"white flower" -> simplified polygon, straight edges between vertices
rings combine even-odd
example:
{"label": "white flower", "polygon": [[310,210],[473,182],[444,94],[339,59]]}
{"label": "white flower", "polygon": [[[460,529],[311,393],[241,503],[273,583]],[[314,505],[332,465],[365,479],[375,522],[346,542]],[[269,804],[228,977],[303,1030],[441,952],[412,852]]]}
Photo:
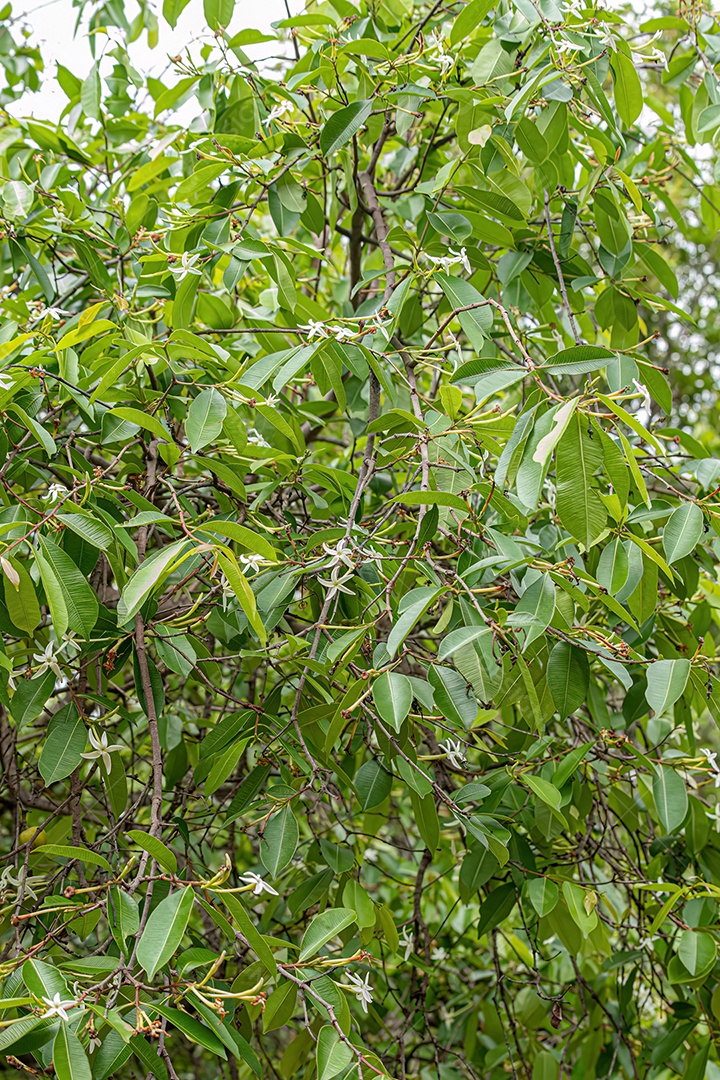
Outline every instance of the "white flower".
{"label": "white flower", "polygon": [[459,252],[451,248],[448,248],[448,255],[438,257],[429,255],[425,256],[434,264],[440,266],[447,273],[451,267],[461,264],[467,273],[472,273],[472,268],[467,253],[466,248],[462,247]]}
{"label": "white flower", "polygon": [[122,744],[108,744],[108,740],[107,733],[103,731],[98,737],[92,729],[88,732],[89,740],[94,749],[89,752],[82,753],[81,757],[88,760],[94,760],[101,758],[107,772],[111,771],[112,763],[110,755],[113,752],[123,750]]}
{"label": "white flower", "polygon": [[632,380],[635,388],[642,398],[642,405],[645,409],[650,410],[652,409],[652,400],[646,386],[635,378]]}
{"label": "white flower", "polygon": [[229,600],[233,598],[234,594],[232,587],[228,581],[223,575],[220,581],[222,593],[222,605],[223,611],[227,611],[227,604]]}
{"label": "white flower", "polygon": [[325,579],[318,577],[318,581],[326,588],[327,592],[326,599],[331,599],[340,592],[350,595],[354,595],[353,591],[344,584],[353,577],[354,571],[349,571],[341,577],[340,575],[341,565],[339,563],[333,567],[329,579]]}
{"label": "white flower", "polygon": [[279,399],[277,395],[271,394],[265,399],[264,405],[271,407],[274,407],[277,403]]}
{"label": "white flower", "polygon": [[76,649],[79,653],[81,646],[75,641],[76,635],[76,631],[67,631],[62,636],[62,642],[58,651],[62,651],[65,649],[69,649],[72,654]]}
{"label": "white flower", "polygon": [[334,547],[325,543],[322,545],[324,550],[331,558],[331,566],[338,566],[342,564],[346,565],[349,569],[354,570],[355,566],[349,551],[347,550],[348,542],[345,538],[341,538]]}
{"label": "white flower", "polygon": [[409,933],[408,927],[404,927],[400,941],[400,945],[404,947],[404,960],[407,961],[414,948],[414,934]]}
{"label": "white flower", "polygon": [[316,337],[322,338],[326,338],[329,336],[329,332],[326,326],[321,322],[313,320],[310,320],[308,324],[302,326],[299,328],[307,333],[308,340],[312,340]]}
{"label": "white flower", "polygon": [[356,336],[356,331],[347,327],[329,327],[330,331],[334,334],[337,340],[340,341],[351,339]]}
{"label": "white flower", "polygon": [[450,53],[446,52],[445,43],[439,31],[435,30],[430,36],[430,40],[431,44],[430,51],[437,53],[442,75],[447,74],[453,67],[455,63],[455,59]]}
{"label": "white flower", "polygon": [[203,270],[195,265],[200,257],[198,253],[192,255],[188,252],[184,251],[181,257],[179,265],[170,266],[170,272],[177,277],[180,281],[190,274],[197,275],[201,275]]}
{"label": "white flower", "polygon": [[453,767],[459,769],[464,769],[467,765],[467,761],[465,757],[462,742],[449,739],[444,743],[439,743],[440,747],[445,753],[449,764]]}
{"label": "white flower", "polygon": [[373,990],[369,981],[369,975],[362,976],[351,973],[347,973],[347,978],[353,985],[351,989],[353,994],[355,994],[357,1001],[361,1003],[364,1012],[368,1012],[367,1006],[373,1002]]}
{"label": "white flower", "polygon": [[2,373],[0,375],[0,391],[5,392],[9,390],[14,384],[12,377],[6,374]]}
{"label": "white flower", "polygon": [[717,764],[716,760],[718,755],[717,752],[712,752],[706,748],[700,748],[700,753],[704,755],[711,770],[714,780],[714,785],[716,788],[720,788],[720,769]]}
{"label": "white flower", "polygon": [[[11,886],[19,892],[23,886],[22,878],[24,873],[21,869],[15,877],[12,873],[12,867],[9,866],[4,869],[0,875],[0,896],[5,896]],[[24,896],[31,899],[38,900],[36,894],[29,884],[30,879],[25,876]]]}
{"label": "white flower", "polygon": [[53,306],[42,309],[40,315],[47,316],[49,315],[52,320],[58,320],[70,314],[68,310]]}
{"label": "white flower", "polygon": [[264,447],[269,447],[268,442],[259,434],[255,428],[250,428],[247,433],[247,437],[248,443]]}
{"label": "white flower", "polygon": [[294,104],[288,100],[284,100],[272,108],[266,119],[266,123],[270,123],[276,121],[293,112],[294,108]]}
{"label": "white flower", "polygon": [[237,556],[238,562],[243,567],[257,571],[268,561],[261,556],[256,554],[241,554]]}
{"label": "white flower", "polygon": [[249,886],[253,886],[252,891],[253,895],[259,895],[265,892],[271,895],[277,896],[278,892],[272,887],[265,882],[261,876],[253,872],[248,872],[240,876],[240,880]]}
{"label": "white flower", "polygon": [[40,665],[33,676],[33,679],[38,678],[50,669],[60,680],[64,676],[59,666],[57,657],[53,643],[49,642],[43,653],[33,654],[33,659]]}
{"label": "white flower", "polygon": [[91,1054],[102,1045],[102,1040],[98,1036],[96,1032],[90,1037],[88,1045],[88,1049]]}
{"label": "white flower", "polygon": [[554,512],[556,505],[556,501],[557,491],[553,481],[548,479],[545,483],[548,502],[550,507]]}
{"label": "white flower", "polygon": [[62,1000],[59,991],[51,998],[43,996],[42,1001],[46,1006],[46,1010],[42,1015],[42,1019],[58,1016],[63,1022],[68,1022],[69,1018],[67,1014],[67,1010],[76,1006],[77,1002],[73,1000],[65,1001]]}
{"label": "white flower", "polygon": [[46,501],[54,502],[68,493],[68,489],[63,485],[54,481],[50,485],[46,494],[42,498]]}
{"label": "white flower", "polygon": [[432,950],[431,956],[431,960],[438,963],[446,960],[448,955],[446,950],[442,947],[437,947]]}
{"label": "white flower", "polygon": [[468,274],[472,274],[472,268],[465,247],[462,247],[458,253],[451,248],[449,248],[449,252],[463,267]]}

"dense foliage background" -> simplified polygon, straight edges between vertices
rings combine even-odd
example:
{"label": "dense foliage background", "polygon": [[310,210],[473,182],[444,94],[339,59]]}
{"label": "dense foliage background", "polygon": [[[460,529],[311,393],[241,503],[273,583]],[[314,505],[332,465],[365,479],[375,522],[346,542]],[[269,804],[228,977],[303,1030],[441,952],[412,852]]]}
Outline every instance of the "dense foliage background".
{"label": "dense foliage background", "polygon": [[[0,116],[0,412],[0,630],[0,822],[0,1048],[7,1072],[74,1080],[141,1077],[500,1078],[720,1078],[719,763],[720,461],[717,404],[720,26],[698,1],[642,21],[626,9],[559,0],[324,1],[278,24],[276,35],[227,32],[234,0],[204,0],[208,35],[153,79],[132,67],[127,44],[158,27],[149,5],[130,24],[115,2],[85,9],[99,63],[80,81],[69,63],[48,74],[8,6],[0,36],[3,105],[54,77],[68,98],[60,123]],[[174,25],[184,0],[164,0],[162,18]],[[265,60],[248,59],[249,46],[266,45]]]}

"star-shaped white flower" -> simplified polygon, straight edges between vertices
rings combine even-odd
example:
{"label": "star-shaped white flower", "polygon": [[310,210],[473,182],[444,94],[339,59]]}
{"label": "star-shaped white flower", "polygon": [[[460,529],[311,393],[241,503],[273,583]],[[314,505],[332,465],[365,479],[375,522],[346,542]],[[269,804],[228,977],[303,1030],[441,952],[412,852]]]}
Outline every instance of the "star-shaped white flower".
{"label": "star-shaped white flower", "polygon": [[265,892],[271,895],[277,896],[278,892],[266,882],[259,874],[252,872],[246,872],[240,876],[240,880],[244,882],[247,886],[252,886],[252,891],[253,895],[259,895]]}
{"label": "star-shaped white flower", "polygon": [[91,729],[88,733],[89,741],[93,747],[92,751],[82,753],[81,757],[88,760],[102,759],[106,772],[110,773],[112,765],[111,753],[122,750],[123,746],[120,744],[108,744],[108,740],[107,733],[103,731],[99,736]]}
{"label": "star-shaped white flower", "polygon": [[268,561],[258,554],[241,554],[237,557],[240,565],[247,569],[251,569],[257,571]]}
{"label": "star-shaped white flower", "polygon": [[53,643],[49,642],[45,648],[44,652],[33,654],[33,659],[39,665],[33,676],[34,679],[39,677],[50,669],[58,678],[62,678],[63,674],[60,668]]}
{"label": "star-shaped white flower", "polygon": [[60,992],[54,994],[52,998],[44,997],[41,999],[47,1010],[42,1015],[43,1019],[57,1016],[64,1022],[69,1022],[67,1011],[77,1005],[77,1001],[71,1000],[65,1001],[61,999]]}
{"label": "star-shaped white flower", "polygon": [[200,276],[202,272],[201,268],[196,266],[196,264],[200,257],[199,253],[194,254],[184,251],[181,256],[180,263],[175,265],[170,266],[170,272],[181,281],[187,276],[191,274]]}
{"label": "star-shaped white flower", "polygon": [[266,123],[270,123],[279,120],[293,112],[294,108],[293,103],[287,100],[284,100],[271,109],[266,119]]}
{"label": "star-shaped white flower", "polygon": [[259,434],[255,428],[250,428],[247,433],[247,440],[249,444],[257,445],[261,447],[269,447],[269,443]]}
{"label": "star-shaped white flower", "polygon": [[355,570],[355,565],[348,549],[349,543],[345,538],[341,538],[334,547],[323,542],[323,549],[332,560],[329,566],[336,566],[343,564],[351,570]]}
{"label": "star-shaped white flower", "polygon": [[404,959],[406,962],[414,949],[414,935],[410,933],[407,927],[404,927],[400,941],[400,945],[404,947]]}
{"label": "star-shaped white flower", "polygon": [[467,762],[464,752],[463,744],[459,741],[449,739],[444,743],[440,743],[440,748],[445,752],[448,763],[454,768],[462,770],[467,766]]}
{"label": "star-shaped white flower", "polygon": [[326,338],[329,336],[329,332],[327,328],[321,321],[311,320],[307,324],[299,328],[307,333],[308,340],[312,340],[316,337],[321,338]]}
{"label": "star-shaped white flower", "polygon": [[700,752],[706,759],[713,775],[714,781],[714,786],[718,789],[720,786],[720,769],[718,766],[716,761],[718,754],[717,752],[712,752],[706,748],[700,748]]}
{"label": "star-shaped white flower", "polygon": [[444,256],[436,256],[426,255],[427,259],[434,264],[441,267],[447,274],[451,267],[461,264],[467,273],[472,273],[472,268],[467,253],[466,248],[462,247],[459,252],[451,248],[448,248],[448,254]]}
{"label": "star-shaped white flower", "polygon": [[54,482],[49,485],[47,492],[41,497],[46,501],[55,502],[60,498],[68,493],[68,489],[64,485]]}
{"label": "star-shaped white flower", "polygon": [[318,577],[318,581],[327,591],[326,599],[331,599],[341,592],[345,593],[349,595],[354,595],[353,590],[347,587],[345,583],[351,579],[354,575],[354,571],[349,571],[340,577],[341,564],[337,564],[332,569],[331,574],[329,579]]}
{"label": "star-shaped white flower", "polygon": [[356,335],[356,331],[347,327],[338,326],[330,328],[331,333],[335,335],[336,339],[340,342],[344,340],[348,340],[354,338]]}
{"label": "star-shaped white flower", "polygon": [[652,400],[646,386],[635,378],[632,381],[637,392],[641,395],[642,401],[642,405],[645,409],[650,410],[652,409]]}
{"label": "star-shaped white flower", "polygon": [[373,989],[370,984],[369,979],[369,975],[362,976],[348,972],[347,977],[352,985],[352,992],[356,997],[357,1001],[361,1003],[364,1012],[368,1013],[368,1005],[373,1002]]}
{"label": "star-shaped white flower", "polygon": [[[25,871],[19,870],[16,876],[12,874],[13,867],[8,866],[0,874],[0,897],[4,897],[9,891],[11,887],[19,892],[23,887],[23,878]],[[31,879],[25,875],[23,893],[26,898],[37,900],[37,895],[29,883]]]}

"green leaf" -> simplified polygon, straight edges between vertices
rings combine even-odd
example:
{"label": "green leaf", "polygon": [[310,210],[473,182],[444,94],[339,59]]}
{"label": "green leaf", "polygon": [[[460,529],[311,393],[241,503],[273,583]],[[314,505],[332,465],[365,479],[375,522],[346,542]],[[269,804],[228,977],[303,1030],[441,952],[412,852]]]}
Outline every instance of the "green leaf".
{"label": "green leaf", "polygon": [[230,893],[222,892],[220,894],[222,901],[230,912],[233,919],[238,925],[239,929],[251,948],[271,975],[275,975],[277,971],[277,966],[271,950],[267,943],[261,935],[241,901]]}
{"label": "green leaf", "polygon": [[79,536],[94,546],[104,551],[112,550],[115,540],[113,532],[104,522],[81,510],[71,513],[55,513],[55,519],[68,527]]}
{"label": "green leaf", "polygon": [[138,904],[134,897],[119,886],[114,886],[109,890],[110,902],[108,906],[108,918],[114,938],[120,950],[125,951],[127,938],[136,936],[139,928],[140,917]]}
{"label": "green leaf", "polygon": [[219,518],[214,518],[196,527],[200,531],[214,533],[237,542],[243,547],[260,555],[264,558],[273,562],[277,561],[277,553],[271,542],[253,530],[234,521],[229,521]]}
{"label": "green leaf", "polygon": [[674,770],[665,766],[657,766],[653,778],[653,796],[660,821],[668,833],[675,832],[683,824],[688,812],[688,797],[685,784],[681,776]]}
{"label": "green leaf", "polygon": [[540,917],[544,917],[554,909],[558,901],[559,891],[556,883],[547,877],[528,878],[525,885],[525,890],[534,909]]}
{"label": "green leaf", "polygon": [[594,904],[588,902],[592,899],[589,891],[569,881],[564,881],[562,885],[562,891],[571,916],[585,937],[587,937],[597,925],[598,919]]}
{"label": "green leaf", "polygon": [[620,50],[612,54],[611,61],[614,83],[615,104],[618,114],[626,127],[630,127],[640,115],[643,105],[643,95],[641,82],[633,61]]}
{"label": "green leaf", "polygon": [[[493,326],[493,310],[487,302],[485,297],[471,284],[464,279],[437,272],[434,276],[451,305],[451,310],[457,312],[457,318],[470,341],[476,349],[482,349],[483,343]],[[459,311],[463,308],[470,310]]]}
{"label": "green leaf", "polygon": [[392,782],[392,775],[376,759],[371,759],[363,764],[355,775],[354,785],[363,811],[374,808],[382,803],[390,793]]}
{"label": "green leaf", "polygon": [[217,30],[221,28],[227,28],[231,21],[235,5],[235,0],[203,0],[203,7],[205,18],[209,26],[213,30]]}
{"label": "green leaf", "polygon": [[692,666],[689,660],[683,658],[671,660],[660,660],[648,665],[646,669],[647,677],[647,683],[645,694],[647,702],[657,716],[664,716],[681,697],[686,687]]}
{"label": "green leaf", "polygon": [[211,388],[203,391],[191,401],[185,425],[185,430],[192,452],[195,453],[215,440],[222,430],[224,420],[227,413],[227,404],[224,396],[215,389]]}
{"label": "green leaf", "polygon": [[320,137],[320,147],[324,156],[328,157],[347,143],[360,129],[371,113],[373,104],[371,100],[363,100],[354,102],[332,114],[323,127]]}
{"label": "green leaf", "polygon": [[587,345],[579,345],[564,350],[548,357],[544,364],[538,367],[538,372],[554,375],[573,375],[582,374],[599,369],[606,366],[608,361],[614,359],[616,354],[612,351],[603,347]]}
{"label": "green leaf", "polygon": [[163,16],[170,26],[174,29],[182,12],[187,6],[190,0],[163,0]]}
{"label": "green leaf", "polygon": [[223,1060],[227,1057],[224,1046],[217,1034],[204,1024],[184,1011],[163,1004],[153,1003],[152,1009],[161,1016],[168,1020],[192,1042],[207,1049],[213,1054]]}
{"label": "green leaf", "polygon": [[330,1025],[325,1025],[318,1033],[316,1052],[317,1076],[318,1080],[329,1080],[348,1067],[354,1056],[351,1047],[341,1040],[338,1032]]}
{"label": "green leaf", "polygon": [[593,485],[593,479],[603,460],[602,446],[599,439],[588,434],[588,419],[576,411],[558,444],[556,458],[557,484],[557,513],[561,523],[585,548],[590,548],[602,534],[606,526],[607,512],[605,505]]}
{"label": "green leaf", "polygon": [[10,702],[10,712],[16,724],[19,729],[32,722],[41,714],[46,703],[54,691],[57,676],[49,670],[42,676],[20,682]]}
{"label": "green leaf", "polygon": [[393,501],[400,502],[409,506],[423,505],[446,506],[459,510],[466,514],[469,508],[467,503],[460,497],[449,492],[428,490],[426,491],[410,491],[395,497]]}
{"label": "green leaf", "polygon": [[165,845],[159,838],[141,830],[134,829],[129,831],[125,834],[131,841],[148,853],[151,857],[172,874],[176,874],[178,869],[177,858],[170,848]]}
{"label": "green leaf", "polygon": [[90,638],[99,614],[99,607],[96,595],[88,583],[87,579],[66,552],[48,539],[41,538],[42,556],[49,566],[61,591],[67,615],[69,628],[86,640]]}
{"label": "green leaf", "polygon": [[129,579],[123,590],[118,606],[118,621],[124,626],[133,619],[151,593],[190,553],[187,549],[188,540],[184,538],[164,547],[144,561]]}
{"label": "green leaf", "polygon": [[402,724],[409,713],[413,698],[412,685],[406,676],[397,672],[384,672],[374,681],[372,689],[375,705],[381,718],[399,732]]}
{"label": "green leaf", "polygon": [[61,1022],[53,1045],[52,1056],[56,1077],[60,1080],[92,1080],[92,1073],[87,1056],[77,1035],[70,1029],[69,1024]]}
{"label": "green leaf", "polygon": [[6,573],[3,573],[3,582],[4,594],[9,616],[12,622],[18,629],[31,633],[39,625],[41,618],[41,612],[34,586],[31,578],[25,566],[16,558],[5,556],[5,561],[9,563],[19,580],[17,584],[13,584]]}
{"label": "green leaf", "polygon": [[290,862],[294,855],[299,838],[299,829],[297,820],[290,806],[285,806],[278,813],[271,815],[262,833],[260,845],[260,858],[272,877],[276,877]]}
{"label": "green leaf", "polygon": [[533,1065],[532,1080],[558,1080],[560,1073],[560,1064],[554,1055],[549,1050],[541,1050],[536,1057]]}
{"label": "green leaf", "polygon": [[523,783],[531,789],[538,798],[549,806],[555,809],[559,809],[561,802],[561,795],[559,790],[551,783],[541,777],[528,773],[523,773],[521,778]]}
{"label": "green leaf", "polygon": [[316,955],[330,940],[334,938],[343,930],[356,921],[356,914],[353,910],[346,908],[328,909],[320,913],[313,918],[302,938],[299,959],[301,963]]}
{"label": "green leaf", "polygon": [[82,762],[81,755],[85,749],[87,737],[87,729],[74,704],[69,704],[54,715],[48,726],[48,732],[40,757],[38,766],[46,787],[69,776]]}
{"label": "green leaf", "polygon": [[112,867],[105,857],[93,851],[77,845],[41,844],[33,850],[38,853],[73,860],[78,860],[86,864],[98,866],[110,873],[112,872]]}
{"label": "green leaf", "polygon": [[620,537],[616,537],[603,548],[596,572],[597,581],[609,594],[616,596],[627,582],[629,571],[629,562],[627,549]]}
{"label": "green leaf", "polygon": [[668,564],[672,565],[692,552],[695,548],[702,534],[704,521],[702,509],[697,503],[688,501],[683,503],[670,515],[663,532],[663,547]]}
{"label": "green leaf", "polygon": [[679,936],[677,954],[684,965],[693,977],[705,972],[710,966],[714,964],[717,956],[717,948],[715,940],[709,932],[696,932],[692,930],[681,930]]}
{"label": "green leaf", "polygon": [[547,668],[547,682],[554,704],[560,715],[561,720],[566,718],[585,702],[589,684],[589,666],[585,652],[567,642],[559,641],[554,646],[549,656]]}
{"label": "green leaf", "polygon": [[137,946],[137,961],[146,972],[148,980],[152,981],[157,971],[167,963],[176,951],[182,940],[193,908],[194,894],[192,888],[188,887],[179,890],[164,899],[151,913]]}
{"label": "green leaf", "polygon": [[552,618],[555,610],[555,587],[548,575],[542,574],[524,591],[517,606],[507,619],[507,625],[525,632],[524,649],[544,633]]}
{"label": "green leaf", "polygon": [[163,425],[159,419],[153,415],[131,407],[117,407],[110,410],[112,414],[132,423],[150,432],[152,435],[161,440],[172,441],[172,437],[167,427]]}
{"label": "green leaf", "polygon": [[226,549],[226,554],[218,555],[218,562],[240,605],[250,625],[257,635],[261,643],[265,643],[267,635],[264,624],[257,609],[256,598],[248,581],[240,569],[233,553]]}

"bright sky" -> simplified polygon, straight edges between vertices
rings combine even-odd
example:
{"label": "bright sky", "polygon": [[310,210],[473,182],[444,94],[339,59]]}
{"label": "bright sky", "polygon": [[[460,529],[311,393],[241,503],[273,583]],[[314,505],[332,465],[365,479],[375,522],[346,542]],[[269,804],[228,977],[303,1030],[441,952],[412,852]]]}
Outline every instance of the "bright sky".
{"label": "bright sky", "polygon": [[[70,0],[26,0],[28,6],[24,7],[21,0],[15,0],[14,17],[25,14],[27,23],[33,28],[32,44],[40,44],[45,64],[44,85],[38,93],[25,95],[7,110],[16,116],[31,115],[37,118],[56,120],[67,103],[66,97],[55,81],[55,62],[59,61],[77,76],[84,79],[93,64],[88,39],[81,28],[74,36],[77,11]],[[160,42],[154,50],[148,48],[146,34],[130,46],[129,52],[136,69],[145,75],[150,74],[158,76],[168,68],[168,56],[179,54],[206,30],[202,9],[202,0],[191,0],[173,31],[160,16]],[[235,13],[229,30],[234,33],[247,27],[267,32],[272,22],[288,17],[284,0],[236,0]],[[246,48],[247,54],[256,60],[266,56],[274,46],[270,43]],[[304,9],[304,0],[290,0],[290,12],[297,13]],[[137,10],[134,0],[128,0],[127,17],[130,22]],[[102,52],[100,39],[97,46],[98,55]]]}

